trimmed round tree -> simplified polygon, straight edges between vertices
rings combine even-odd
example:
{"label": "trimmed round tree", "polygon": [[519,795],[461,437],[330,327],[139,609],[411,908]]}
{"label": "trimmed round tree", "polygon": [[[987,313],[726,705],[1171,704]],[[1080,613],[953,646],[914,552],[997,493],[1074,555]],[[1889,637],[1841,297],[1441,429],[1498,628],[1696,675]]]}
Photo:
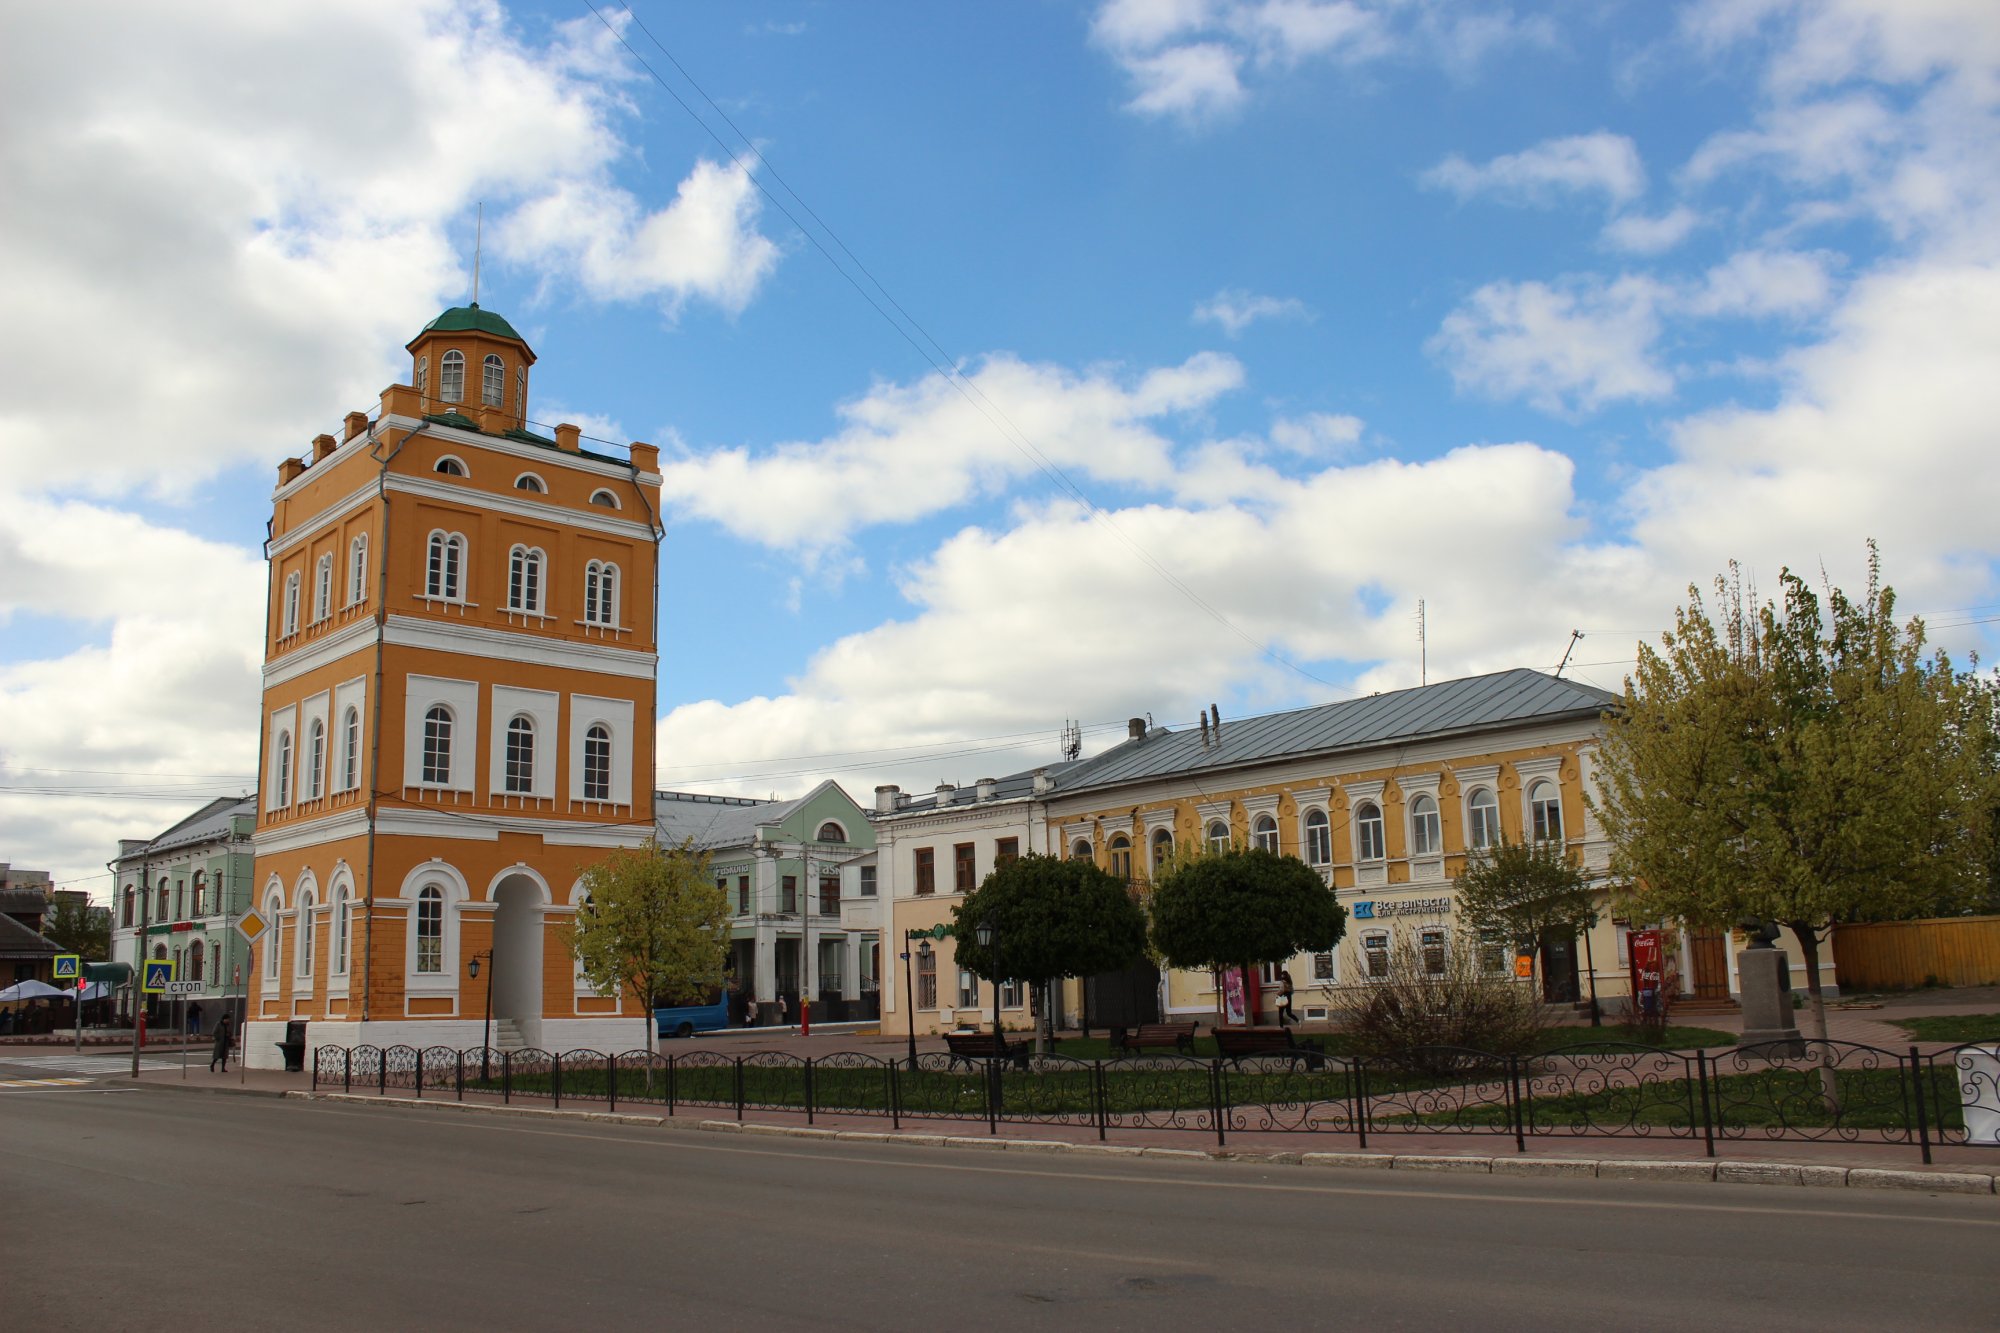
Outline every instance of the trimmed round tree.
{"label": "trimmed round tree", "polygon": [[[1146,940],[1145,916],[1122,881],[1088,861],[1030,854],[996,869],[955,907],[953,929],[958,964],[989,982],[1013,977],[1039,987],[1058,979],[1125,969],[1143,957]],[[975,934],[981,923],[990,923],[996,931],[995,947],[982,950]]]}
{"label": "trimmed round tree", "polygon": [[1284,856],[1259,848],[1235,848],[1197,856],[1171,866],[1156,879],[1150,899],[1153,946],[1171,966],[1216,973],[1230,967],[1282,962],[1302,952],[1330,950],[1344,934],[1347,913],[1319,873],[1294,856]]}

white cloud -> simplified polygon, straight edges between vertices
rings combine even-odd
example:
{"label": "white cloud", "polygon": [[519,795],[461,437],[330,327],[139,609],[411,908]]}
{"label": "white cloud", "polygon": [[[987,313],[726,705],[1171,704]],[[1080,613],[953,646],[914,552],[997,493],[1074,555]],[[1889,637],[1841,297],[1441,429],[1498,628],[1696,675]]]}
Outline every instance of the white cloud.
{"label": "white cloud", "polygon": [[1598,193],[1614,204],[1623,204],[1644,192],[1647,175],[1632,139],[1605,131],[1546,140],[1518,153],[1498,157],[1478,166],[1455,154],[1424,174],[1423,183],[1450,191],[1462,199],[1489,194],[1509,202],[1546,205],[1567,194]]}
{"label": "white cloud", "polygon": [[1310,61],[1328,61],[1351,67],[1399,56],[1431,60],[1460,75],[1506,45],[1550,43],[1554,26],[1539,18],[1519,19],[1505,8],[1477,10],[1446,0],[1158,0],[1105,0],[1091,21],[1091,40],[1110,55],[1134,87],[1125,108],[1141,115],[1173,117],[1192,124],[1238,109],[1251,93],[1244,74],[1253,72],[1258,82],[1275,79]]}
{"label": "white cloud", "polygon": [[1708,271],[1698,288],[1689,293],[1681,306],[1691,314],[1699,316],[1740,316],[1799,315],[1820,309],[1831,299],[1832,281],[1828,270],[1830,255],[1756,250],[1741,252]]}
{"label": "white cloud", "polygon": [[[610,179],[626,152],[618,121],[628,113],[609,36],[594,20],[562,27],[542,46],[522,42],[497,4],[476,0],[361,0],[329,6],[272,6],[247,0],[167,7],[139,2],[40,7],[9,16],[0,122],[35,132],[0,135],[0,170],[13,204],[0,211],[0,285],[10,305],[0,344],[11,387],[0,413],[0,475],[18,487],[79,486],[110,494],[139,484],[183,488],[227,465],[305,441],[372,396],[401,368],[400,343],[470,284],[462,231],[475,201],[485,199],[492,258],[518,242],[521,261],[559,266],[544,279],[575,280],[595,299],[701,300],[738,310],[768,273],[774,258],[739,174],[701,163],[665,204],[646,201]],[[116,375],[83,353],[115,324],[123,353]]]}
{"label": "white cloud", "polygon": [[1217,324],[1232,338],[1238,337],[1251,323],[1264,318],[1310,318],[1303,302],[1295,298],[1283,298],[1254,294],[1242,289],[1224,289],[1195,307],[1192,317],[1196,322],[1211,322]]}
{"label": "white cloud", "polygon": [[1272,444],[1289,452],[1305,456],[1315,456],[1353,444],[1361,439],[1364,423],[1358,416],[1314,413],[1300,418],[1281,419],[1273,424],[1270,432]]}
{"label": "white cloud", "polygon": [[1673,376],[1658,361],[1654,345],[1660,333],[1659,307],[1669,292],[1661,283],[1629,274],[1609,283],[1578,280],[1556,288],[1540,282],[1495,282],[1482,287],[1444,320],[1428,349],[1446,360],[1457,386],[1497,397],[1519,397],[1548,412],[1587,411],[1614,400],[1663,398],[1673,387]]}
{"label": "white cloud", "polygon": [[[1155,369],[1129,381],[1102,370],[1081,374],[993,355],[969,376],[970,396],[937,374],[908,385],[882,385],[839,409],[844,425],[833,437],[754,452],[746,447],[716,449],[663,464],[664,498],[683,512],[711,520],[748,539],[819,558],[871,524],[904,523],[999,491],[1039,470],[1031,450],[1078,477],[1129,484],[1162,485],[1171,473],[1172,444],[1152,424],[1157,418],[1202,408],[1242,383],[1243,367],[1231,357],[1205,352],[1178,366]],[[794,521],[801,512],[815,515],[810,525]]]}
{"label": "white cloud", "polygon": [[1612,248],[1621,252],[1645,255],[1656,255],[1674,249],[1704,221],[1699,213],[1683,204],[1657,216],[1633,213],[1624,214],[1609,221],[1603,231],[1604,240]]}

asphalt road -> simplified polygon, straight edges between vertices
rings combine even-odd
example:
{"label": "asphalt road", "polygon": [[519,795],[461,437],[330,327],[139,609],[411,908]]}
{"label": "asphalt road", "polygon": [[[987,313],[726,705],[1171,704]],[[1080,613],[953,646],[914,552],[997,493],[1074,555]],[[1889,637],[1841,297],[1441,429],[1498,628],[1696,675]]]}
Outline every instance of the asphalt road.
{"label": "asphalt road", "polygon": [[116,1082],[0,1092],[0,1328],[9,1329],[741,1329],[1151,1329],[1257,1327],[1401,1329],[1993,1329],[2000,1324],[2000,1204],[1989,1198],[1818,1189],[1409,1175],[1244,1164],[1101,1159],[808,1141],[154,1090],[116,1090]]}

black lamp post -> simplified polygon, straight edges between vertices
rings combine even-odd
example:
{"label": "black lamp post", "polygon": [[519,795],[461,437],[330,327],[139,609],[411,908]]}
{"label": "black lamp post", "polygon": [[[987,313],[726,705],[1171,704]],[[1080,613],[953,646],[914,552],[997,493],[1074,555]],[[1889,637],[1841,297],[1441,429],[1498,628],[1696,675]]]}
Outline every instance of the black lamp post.
{"label": "black lamp post", "polygon": [[993,976],[991,983],[994,997],[994,1013],[993,1030],[997,1043],[1003,1043],[1001,1020],[1001,969],[998,944],[1000,933],[990,919],[983,919],[975,929],[975,937],[981,950],[986,953]]}
{"label": "black lamp post", "polygon": [[469,962],[468,969],[469,976],[475,980],[479,977],[481,961],[487,961],[489,974],[485,994],[485,1013],[482,1032],[481,1082],[489,1079],[489,1060],[492,986],[496,972],[492,965],[493,951],[489,949],[474,955]]}
{"label": "black lamp post", "polygon": [[910,932],[906,930],[905,947],[901,954],[905,969],[906,995],[905,1012],[908,1041],[907,1064],[911,1071],[916,1070],[915,1014],[910,941]]}

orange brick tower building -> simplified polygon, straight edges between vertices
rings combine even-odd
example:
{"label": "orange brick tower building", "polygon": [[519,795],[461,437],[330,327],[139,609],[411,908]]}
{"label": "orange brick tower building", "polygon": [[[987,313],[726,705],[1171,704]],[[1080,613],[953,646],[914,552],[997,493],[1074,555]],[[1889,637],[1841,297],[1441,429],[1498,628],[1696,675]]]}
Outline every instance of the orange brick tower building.
{"label": "orange brick tower building", "polygon": [[253,1066],[276,1064],[287,1021],[308,1019],[307,1043],[478,1046],[490,1005],[494,1044],[623,1050],[637,1044],[637,1008],[591,991],[576,973],[566,943],[585,870],[611,847],[638,845],[651,832],[657,661],[658,449],[635,442],[627,459],[583,450],[577,426],[558,425],[551,440],[531,429],[526,400],[534,353],[506,320],[475,305],[447,310],[410,341],[411,381],[384,390],[376,417],[350,412],[341,439],[318,436],[309,457],[280,464],[268,550],[269,588],[254,905],[270,927],[256,947],[243,1046]]}

